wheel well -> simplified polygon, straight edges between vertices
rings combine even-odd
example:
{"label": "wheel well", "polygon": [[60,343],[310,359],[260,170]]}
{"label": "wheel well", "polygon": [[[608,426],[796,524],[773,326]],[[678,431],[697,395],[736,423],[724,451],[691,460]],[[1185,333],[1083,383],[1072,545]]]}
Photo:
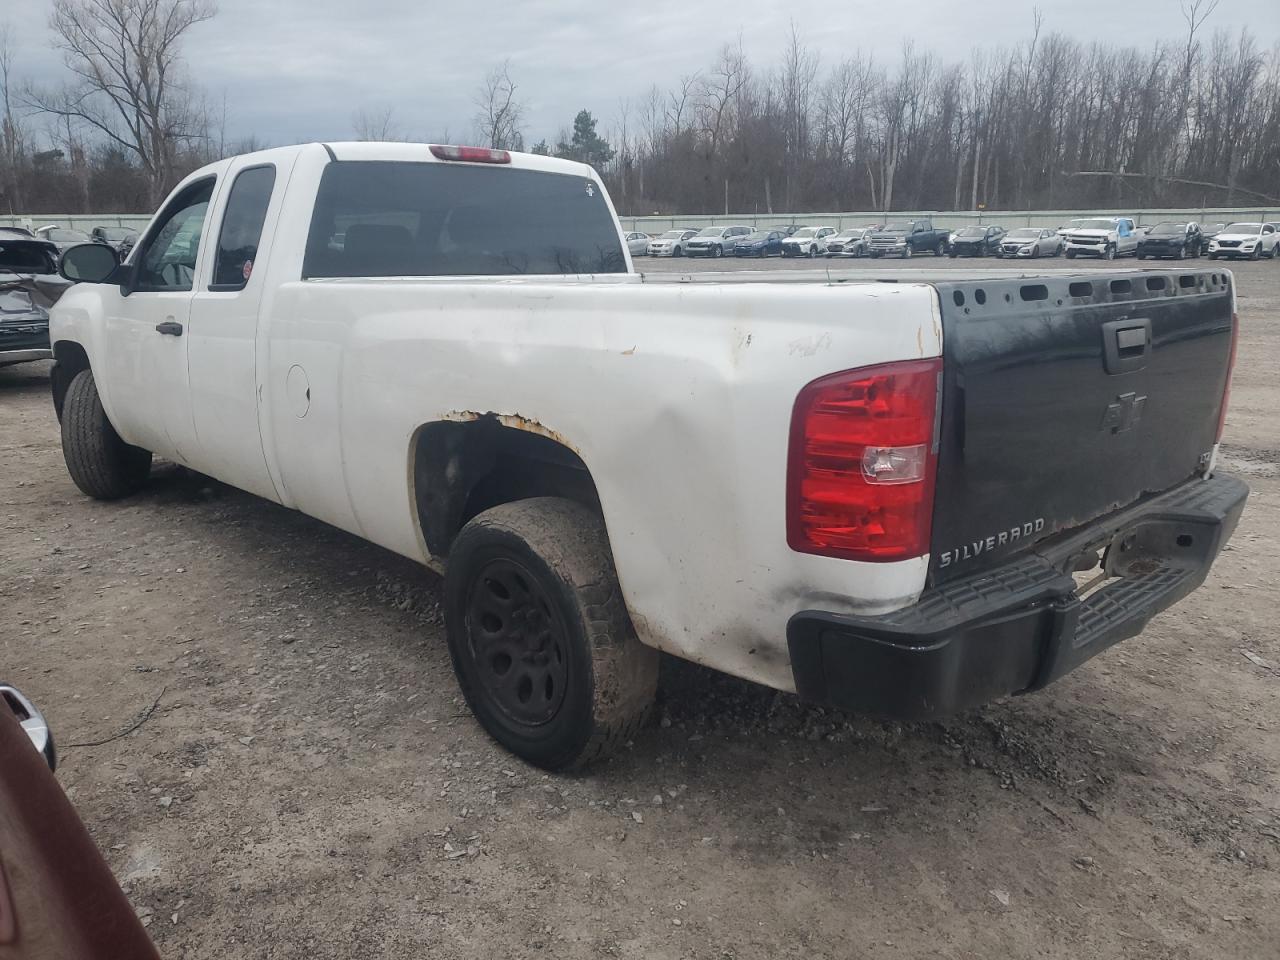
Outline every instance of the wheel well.
{"label": "wheel well", "polygon": [[64,400],[71,382],[78,373],[90,367],[88,356],[83,347],[78,342],[65,340],[54,343],[53,350],[55,362],[51,375],[51,385],[54,405],[57,418],[61,421]]}
{"label": "wheel well", "polygon": [[500,504],[541,496],[561,496],[599,510],[599,499],[593,479],[581,457],[566,444],[548,434],[546,427],[523,418],[490,414],[468,415],[468,419],[440,421],[422,426],[415,435],[412,459],[415,506],[424,540],[431,556],[445,557],[458,532],[475,515]]}

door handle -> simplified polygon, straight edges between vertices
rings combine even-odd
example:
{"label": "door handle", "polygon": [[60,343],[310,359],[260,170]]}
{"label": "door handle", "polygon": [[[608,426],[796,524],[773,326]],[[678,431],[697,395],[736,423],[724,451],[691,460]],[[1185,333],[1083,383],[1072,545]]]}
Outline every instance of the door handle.
{"label": "door handle", "polygon": [[182,323],[170,320],[157,324],[155,328],[157,332],[163,335],[182,336],[184,329]]}

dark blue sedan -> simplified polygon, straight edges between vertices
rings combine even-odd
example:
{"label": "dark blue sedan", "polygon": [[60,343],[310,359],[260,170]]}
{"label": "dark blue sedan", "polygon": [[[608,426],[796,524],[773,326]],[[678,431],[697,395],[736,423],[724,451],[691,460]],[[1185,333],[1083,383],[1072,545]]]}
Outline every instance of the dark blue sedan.
{"label": "dark blue sedan", "polygon": [[734,255],[738,257],[763,257],[781,255],[783,234],[778,231],[772,231],[758,230],[740,239],[735,246]]}

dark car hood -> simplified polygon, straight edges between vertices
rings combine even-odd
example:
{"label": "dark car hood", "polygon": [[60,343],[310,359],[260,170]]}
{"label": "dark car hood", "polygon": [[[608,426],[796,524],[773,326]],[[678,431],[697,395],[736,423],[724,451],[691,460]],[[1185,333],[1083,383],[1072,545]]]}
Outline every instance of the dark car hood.
{"label": "dark car hood", "polygon": [[0,315],[10,319],[10,314],[23,310],[39,310],[43,316],[72,284],[58,275],[38,274],[17,274],[0,272]]}

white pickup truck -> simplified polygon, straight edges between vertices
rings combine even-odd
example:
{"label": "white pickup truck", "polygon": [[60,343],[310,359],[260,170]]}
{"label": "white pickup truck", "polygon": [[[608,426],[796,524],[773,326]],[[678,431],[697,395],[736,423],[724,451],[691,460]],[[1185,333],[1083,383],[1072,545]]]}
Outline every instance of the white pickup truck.
{"label": "white pickup truck", "polygon": [[52,312],[53,395],[71,479],[90,497],[121,498],[144,485],[154,454],[306,513],[442,572],[448,640],[459,681],[477,718],[498,741],[533,763],[555,769],[586,764],[634,735],[655,692],[659,650],[821,702],[896,717],[937,717],[1012,693],[1035,691],[1125,636],[1200,584],[1243,509],[1247,487],[1213,470],[1235,343],[1233,278],[1222,269],[971,278],[810,273],[650,277],[634,274],[610,200],[593,170],[567,161],[474,148],[338,142],[282,148],[222,161],[195,172],[175,189],[122,266],[104,244],[68,250],[62,270],[75,284]]}

